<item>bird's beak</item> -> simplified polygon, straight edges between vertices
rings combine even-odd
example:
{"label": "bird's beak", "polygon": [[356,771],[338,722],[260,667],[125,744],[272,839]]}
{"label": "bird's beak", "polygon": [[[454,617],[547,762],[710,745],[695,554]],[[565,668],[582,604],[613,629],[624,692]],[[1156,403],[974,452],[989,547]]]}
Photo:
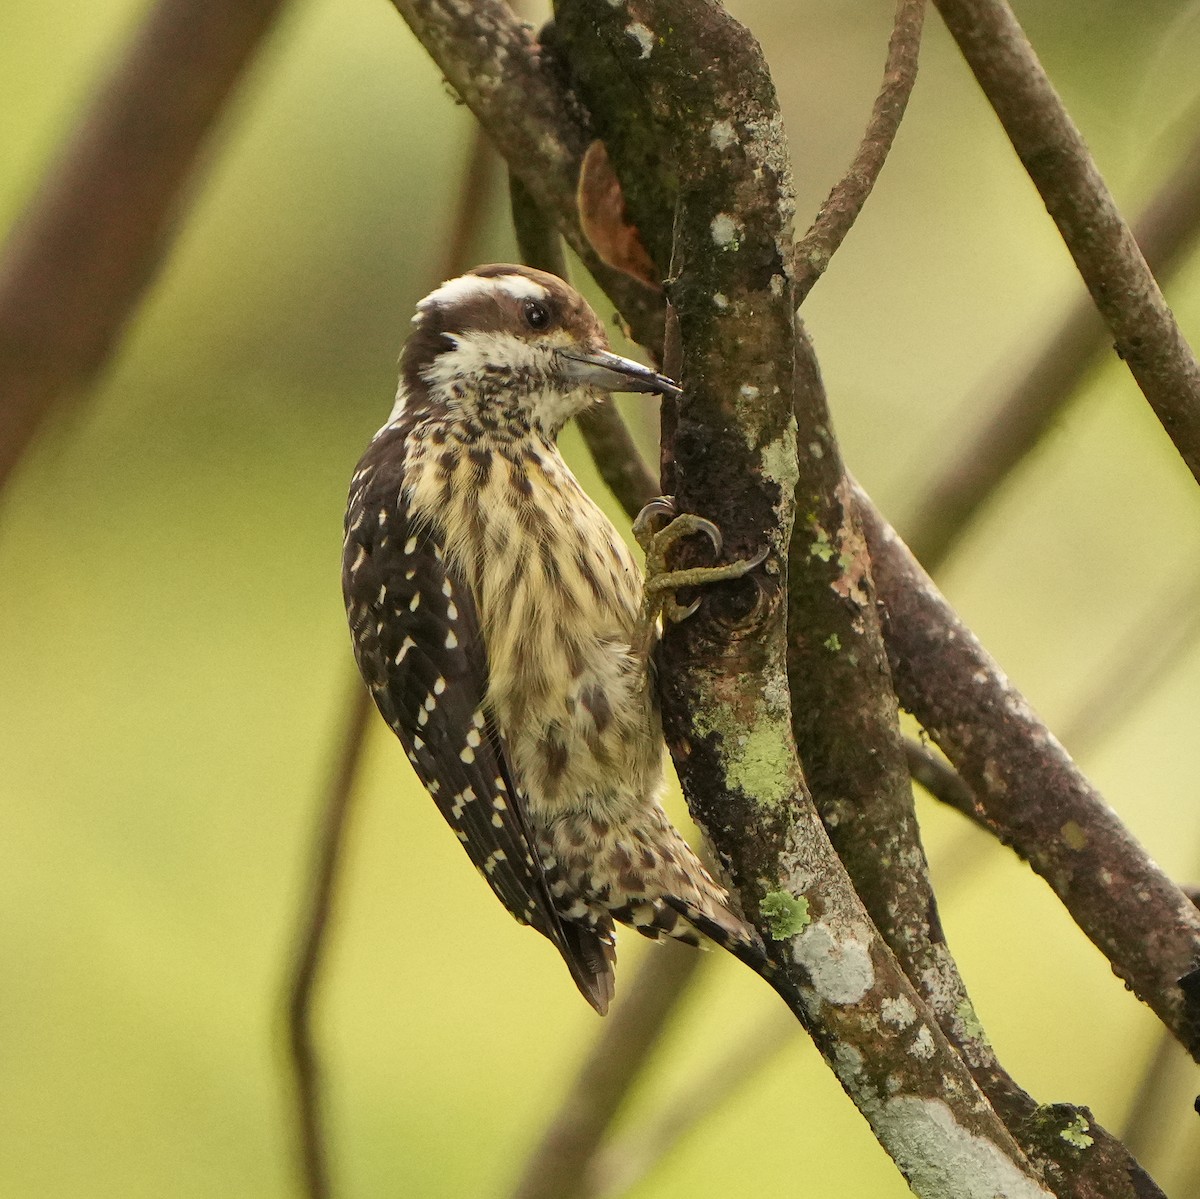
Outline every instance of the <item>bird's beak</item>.
{"label": "bird's beak", "polygon": [[671,397],[680,397],[682,390],[674,381],[634,361],[607,351],[560,350],[558,356],[564,377],[575,384],[594,387],[609,392],[659,393]]}

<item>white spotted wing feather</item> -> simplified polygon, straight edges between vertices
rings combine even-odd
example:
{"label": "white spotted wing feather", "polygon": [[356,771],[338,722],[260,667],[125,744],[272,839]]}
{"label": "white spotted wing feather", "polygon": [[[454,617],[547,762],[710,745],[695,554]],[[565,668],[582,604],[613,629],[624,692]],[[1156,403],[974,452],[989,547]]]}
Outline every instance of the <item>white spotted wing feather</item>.
{"label": "white spotted wing feather", "polygon": [[388,430],[375,440],[354,476],[347,515],[343,560],[343,589],[358,666],[383,717],[398,736],[418,776],[499,899],[520,922],[531,924],[557,945],[584,995],[603,1012],[612,990],[611,941],[605,932],[563,921],[555,910],[545,873],[533,847],[523,800],[513,780],[502,740],[485,707],[488,678],[487,657],[473,595],[446,560],[435,528],[409,519],[403,493],[403,455],[398,432]]}

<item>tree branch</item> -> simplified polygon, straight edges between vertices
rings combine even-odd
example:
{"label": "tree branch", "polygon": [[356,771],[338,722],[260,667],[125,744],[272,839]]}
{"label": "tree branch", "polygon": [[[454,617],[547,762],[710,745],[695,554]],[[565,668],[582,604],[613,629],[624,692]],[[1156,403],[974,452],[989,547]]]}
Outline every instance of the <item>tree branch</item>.
{"label": "tree branch", "polygon": [[[800,445],[808,447],[800,496],[807,494],[808,515],[797,523],[790,556],[789,613],[789,669],[794,727],[808,779],[828,833],[875,923],[1001,1119],[1061,1199],[1136,1199],[1160,1192],[1111,1136],[1069,1104],[1045,1111],[1005,1072],[982,1028],[944,938],[917,824],[911,785],[911,757],[903,743],[875,596],[871,564],[831,427],[824,390],[811,345],[801,329],[798,340],[799,383],[796,407]],[[1080,1117],[1087,1121],[1092,1139],[1086,1160],[1061,1133]],[[1132,1175],[1139,1177],[1141,1190],[1132,1190]]]}
{"label": "tree branch", "polygon": [[561,235],[557,227],[541,210],[520,177],[508,168],[510,213],[521,259],[525,264],[556,275],[568,280],[568,268]]}
{"label": "tree branch", "polygon": [[960,620],[863,492],[856,492],[886,618],[884,626],[893,675],[902,705],[920,721],[956,768],[975,797],[978,817],[1051,885],[1086,934],[1109,959],[1115,972],[1150,1006],[1194,1057],[1200,1055],[1200,1016],[1179,986],[1179,979],[1200,964],[1200,915],[1146,854]]}
{"label": "tree branch", "polygon": [[138,30],[25,209],[0,256],[0,489],[58,400],[82,392],[97,376],[170,248],[200,155],[250,63],[269,33],[284,0],[159,0]]}
{"label": "tree branch", "polygon": [[[990,413],[963,451],[953,458],[931,485],[911,525],[907,544],[932,575],[955,548],[964,531],[999,487],[1050,430],[1056,418],[1078,390],[1087,373],[1112,342],[1091,298],[1084,296],[1070,307],[1007,394],[994,403],[972,402],[971,408],[986,408]],[[1185,260],[1200,233],[1200,137],[1196,138],[1134,225],[1134,234],[1149,266],[1164,283]]]}
{"label": "tree branch", "polygon": [[797,335],[798,383],[795,406],[802,477],[798,497],[800,512],[790,546],[788,577],[788,670],[792,701],[792,724],[807,781],[829,835],[869,912],[908,975],[930,1004],[944,1030],[971,1063],[987,1052],[986,1041],[970,1032],[977,1027],[966,991],[944,942],[916,818],[908,768],[874,594],[870,563],[844,474],[816,356],[803,328]]}
{"label": "tree branch", "polygon": [[1116,353],[1123,359],[1194,477],[1200,482],[1200,365],[1183,337],[1134,238],[1120,214],[1084,142],[1005,0],[935,0],[937,7],[1038,190],[1115,341]]}
{"label": "tree branch", "polygon": [[[880,1030],[880,1008],[871,1006],[879,1002],[881,990],[894,988],[912,1004],[914,1013],[921,1010],[920,1002],[905,981],[885,954],[880,957],[881,949],[876,942],[871,940],[864,921],[865,917],[853,897],[853,891],[843,882],[838,884],[840,869],[818,824],[811,820],[811,808],[806,807],[802,781],[796,772],[793,758],[791,768],[787,764],[786,742],[782,760],[783,770],[773,772],[774,781],[782,794],[778,813],[768,804],[765,811],[761,804],[751,807],[749,824],[736,818],[746,814],[742,804],[745,799],[744,776],[738,776],[738,783],[726,787],[725,794],[711,793],[712,811],[717,817],[726,819],[737,836],[746,828],[746,840],[730,846],[726,837],[725,848],[727,860],[734,861],[747,843],[760,841],[754,834],[766,831],[765,844],[769,850],[783,851],[774,855],[775,866],[784,868],[782,876],[776,875],[784,887],[791,887],[791,891],[783,890],[771,894],[772,899],[790,896],[795,899],[798,893],[806,900],[811,897],[802,894],[805,885],[814,884],[813,896],[819,919],[813,920],[806,915],[808,921],[798,936],[792,938],[793,949],[799,951],[801,977],[805,976],[804,966],[813,967],[813,957],[805,957],[805,949],[812,949],[811,938],[820,940],[821,936],[834,936],[850,929],[857,930],[851,936],[855,962],[870,962],[871,981],[878,985],[855,1002],[844,1006],[850,1010],[840,1010],[843,1005],[833,1004],[821,1009],[822,1024],[814,1030],[818,1044],[833,1063],[844,1083],[867,1113],[881,1138],[894,1147],[895,1128],[885,1128],[889,1115],[898,1115],[898,1108],[889,1108],[889,1101],[882,1098],[884,1090],[875,1088],[878,1081],[863,1073],[870,1068],[857,1066],[857,1054],[862,1054],[862,1061],[884,1068],[889,1045],[894,1048],[897,1042],[896,1036],[885,1037],[882,1045],[871,1044],[870,1029]],[[911,1032],[924,1038],[927,1034],[934,1044],[940,1086],[947,1077],[956,1079],[955,1085],[966,1094],[970,1092],[970,1083],[961,1069],[961,1064],[941,1038],[937,1030],[925,1027],[918,1019]],[[718,771],[718,777],[728,782],[730,777],[728,761],[722,762],[724,739],[714,730],[704,729],[693,739],[689,739],[689,749],[695,758],[712,756],[715,760],[708,763],[697,763],[698,769],[704,774],[706,765]],[[1020,1157],[1002,1129],[986,1116],[981,1116],[982,1122],[995,1136],[990,1148],[985,1152],[989,1165],[996,1166],[1007,1157],[1010,1164],[1020,1161]],[[663,48],[671,48],[666,38],[651,33],[651,42],[645,43],[639,38],[639,45],[649,45],[651,53],[657,55],[655,66],[655,79],[648,82],[638,77],[639,89],[649,95],[654,83],[672,82],[662,73]],[[905,1108],[905,1115],[913,1115],[918,1119],[931,1119],[936,1123],[940,1116],[934,1115],[942,1110],[935,1099],[919,1097],[919,1093],[904,1098],[914,1100],[913,1105]],[[715,232],[709,224],[707,231],[701,222],[692,224],[689,238],[683,238],[686,251],[689,242],[694,246],[696,242],[707,246],[705,238]],[[914,1184],[921,1194],[927,1186],[931,1190],[939,1183],[926,1169],[928,1162],[914,1166],[918,1176]],[[733,623],[747,623],[747,612],[734,603],[732,610],[728,609],[724,612],[725,624],[722,630],[723,640],[729,642],[729,616],[733,616]],[[687,311],[684,303],[680,303],[680,312],[687,344],[689,320],[703,322],[703,315],[697,308]],[[721,726],[761,732],[762,721],[752,717],[749,721],[732,720]],[[954,1122],[954,1117],[950,1117],[956,1136],[964,1132],[970,1145],[977,1148],[988,1141],[976,1139],[976,1132]],[[694,304],[700,304],[710,287],[705,286],[707,280],[695,286],[695,290],[686,298]],[[901,1070],[906,1082],[910,1081],[908,1073],[914,1065],[911,1055],[907,1055],[906,1060],[893,1063],[893,1068]],[[594,28],[598,28],[603,18],[612,16],[595,6],[589,14]],[[706,492],[708,497],[706,511],[712,511],[723,518],[724,514],[719,511],[721,499]],[[657,255],[661,253],[664,244],[660,235],[657,245],[653,245],[654,239],[652,229],[646,239]],[[772,906],[774,922],[770,926],[787,938],[780,926],[780,910]],[[732,648],[742,651],[743,669],[747,637],[740,633],[735,639],[740,643]],[[846,1069],[846,1054],[851,1046],[856,1050],[854,1069]],[[1029,1177],[1018,1172],[1016,1178],[1026,1180],[1013,1183],[1015,1189],[1037,1185],[1027,1181]],[[653,19],[638,22],[638,31],[652,31],[655,27]],[[753,877],[759,878],[761,886],[770,886],[773,878],[743,871]],[[721,609],[710,596],[706,601],[704,611],[711,615],[714,608]],[[699,374],[702,379],[707,377],[709,361],[705,354]],[[619,47],[623,30],[613,30],[614,40]],[[495,119],[503,119],[502,105],[495,105]],[[693,70],[681,72],[685,79],[692,79],[697,73]],[[852,947],[849,942],[844,942],[836,946],[840,952]],[[752,668],[747,670],[747,676],[761,678],[758,672]],[[646,224],[639,219],[639,229],[645,235],[648,231]],[[698,360],[692,355],[687,360],[694,370]],[[519,111],[520,105],[515,103],[516,97],[521,94],[519,87],[514,96],[514,111]],[[860,932],[867,937],[866,943],[855,940]],[[639,6],[639,15],[652,16],[643,7]],[[729,291],[720,293],[728,304],[730,297]],[[772,675],[768,670],[765,675],[769,689]],[[720,382],[714,382],[714,388],[718,393],[722,390]],[[978,1169],[972,1175],[972,1183],[978,1182]],[[783,991],[789,990],[783,983],[791,980],[779,980]],[[698,621],[687,633],[702,627]],[[573,65],[578,66],[580,61],[572,54]],[[730,745],[737,757],[737,742]],[[693,258],[689,254],[685,259],[685,267]],[[569,224],[573,217],[569,212],[565,218]],[[698,809],[698,814],[704,823],[704,813]],[[793,808],[789,800],[800,805],[797,809]],[[755,614],[750,613],[750,623],[754,623]],[[686,435],[688,431],[686,423],[681,430]],[[835,1051],[840,1046],[840,1059],[836,1056]],[[772,727],[771,737],[779,735]],[[805,935],[811,927],[817,932]],[[816,960],[824,961],[819,951]],[[630,46],[623,46],[626,53],[630,52]],[[688,16],[695,18],[695,12],[690,11]],[[968,1088],[966,1093],[960,1089],[964,1085]],[[738,295],[740,289],[734,289],[734,296]],[[769,851],[765,858],[773,860]],[[622,18],[627,20],[629,15],[623,13]],[[619,160],[619,155],[613,154],[614,160]],[[690,470],[686,476],[690,480],[692,476]],[[798,906],[792,913],[798,916]],[[809,945],[797,944],[809,940]],[[798,818],[793,819],[793,814],[798,812]],[[711,257],[711,251],[706,250],[707,256]],[[805,1011],[801,1004],[797,1010]],[[668,254],[670,249],[668,237],[667,242]],[[681,177],[690,178],[685,172]],[[606,143],[610,139],[606,131]],[[726,386],[724,394],[730,394]],[[674,206],[667,204],[668,211]],[[695,734],[694,728],[687,731]],[[675,290],[678,296],[678,283]],[[759,608],[764,607],[760,600]],[[684,22],[690,29],[690,23]],[[912,1072],[919,1074],[919,1069]]]}
{"label": "tree branch", "polygon": [[[715,517],[735,555],[750,554],[765,535],[777,556],[786,553],[795,484],[792,363],[795,341],[789,278],[790,179],[771,85],[755,43],[715,5],[648,0],[612,7],[584,0],[557,6],[557,28],[622,182],[633,222],[654,259],[673,262],[669,291],[680,321],[685,391],[673,432],[679,508]],[[752,595],[745,587],[707,593],[698,615],[668,632],[661,645],[664,723],[689,804],[739,886],[743,906],[776,945],[777,984],[919,1194],[934,1194],[959,1167],[946,1161],[916,1160],[892,1120],[949,1121],[952,1139],[962,1137],[984,1158],[998,1188],[1042,1195],[1019,1151],[938,1029],[920,1019],[924,1006],[875,933],[820,825],[800,773],[791,732],[786,674],[783,594],[771,572]],[[900,993],[915,1020],[910,1032],[929,1042],[935,1074],[927,1074],[901,1038],[881,1035],[886,1000]],[[822,987],[825,969],[838,975],[853,959],[853,997],[833,996]],[[887,1096],[879,1070],[888,1070],[906,1093]],[[947,1105],[947,1077],[972,1100]],[[823,1001],[801,998],[815,985]]]}
{"label": "tree branch", "polygon": [[864,137],[849,169],[831,191],[810,228],[797,244],[795,256],[795,292],[797,305],[803,303],[857,219],[883,167],[902,119],[917,76],[919,52],[926,5],[925,0],[897,0],[897,9],[889,46],[883,82],[874,104]]}

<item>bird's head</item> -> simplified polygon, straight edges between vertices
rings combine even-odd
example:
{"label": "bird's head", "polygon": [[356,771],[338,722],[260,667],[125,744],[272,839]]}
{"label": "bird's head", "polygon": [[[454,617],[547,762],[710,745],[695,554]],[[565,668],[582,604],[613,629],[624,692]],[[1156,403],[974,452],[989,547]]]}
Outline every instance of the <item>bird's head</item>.
{"label": "bird's head", "polygon": [[677,384],[646,367],[610,352],[603,324],[577,290],[552,274],[517,265],[494,264],[479,267],[438,287],[418,304],[413,331],[401,355],[402,374],[397,410],[427,405],[484,428],[513,427],[535,429],[553,438],[570,418],[607,392],[652,392],[679,395]]}

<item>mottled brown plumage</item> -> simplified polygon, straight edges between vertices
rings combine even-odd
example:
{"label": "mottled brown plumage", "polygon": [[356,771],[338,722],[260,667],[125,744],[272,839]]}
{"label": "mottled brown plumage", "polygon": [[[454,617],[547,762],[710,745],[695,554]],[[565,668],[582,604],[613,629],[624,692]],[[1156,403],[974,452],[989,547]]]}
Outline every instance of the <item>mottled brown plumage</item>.
{"label": "mottled brown plumage", "polygon": [[343,579],[356,656],[382,714],[400,738],[417,773],[502,902],[556,944],[584,995],[602,1013],[613,995],[613,919],[652,937],[667,935],[695,942],[697,927],[743,957],[761,953],[758,940],[665,816],[658,800],[663,787],[663,747],[648,658],[655,636],[639,570],[615,528],[579,486],[554,444],[562,425],[606,390],[672,391],[672,382],[609,352],[602,324],[578,293],[556,277],[521,267],[495,264],[448,282],[421,302],[402,359],[397,404],[354,473],[347,516]]}

